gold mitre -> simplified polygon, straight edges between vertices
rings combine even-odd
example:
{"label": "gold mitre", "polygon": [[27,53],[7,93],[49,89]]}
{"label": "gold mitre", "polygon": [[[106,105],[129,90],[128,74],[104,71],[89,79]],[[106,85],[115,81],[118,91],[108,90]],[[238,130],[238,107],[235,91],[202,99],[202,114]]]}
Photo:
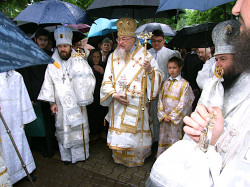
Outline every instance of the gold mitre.
{"label": "gold mitre", "polygon": [[125,17],[124,18],[120,18],[117,22],[116,24],[118,32],[118,36],[129,36],[134,37],[135,35],[135,31],[137,27],[137,23],[133,18]]}

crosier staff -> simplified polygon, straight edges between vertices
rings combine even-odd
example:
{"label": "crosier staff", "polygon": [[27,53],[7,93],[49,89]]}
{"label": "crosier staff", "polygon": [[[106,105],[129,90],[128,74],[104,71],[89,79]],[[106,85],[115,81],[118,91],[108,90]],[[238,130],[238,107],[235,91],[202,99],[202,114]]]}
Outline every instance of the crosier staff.
{"label": "crosier staff", "polygon": [[[142,88],[143,86],[142,93],[143,91],[142,100],[142,110],[141,127],[141,141],[140,139],[141,143],[141,163],[142,161],[142,157],[143,153],[142,155],[143,149],[143,136],[144,120],[145,103],[145,97],[147,81],[147,73],[144,69],[143,78],[143,84]],[[142,33],[140,34],[140,38],[141,38],[145,40],[144,45],[144,59],[147,59],[147,50],[148,38],[149,40],[152,36],[152,32],[147,33],[149,34],[145,33],[144,34]],[[150,104],[150,99],[149,102]]]}

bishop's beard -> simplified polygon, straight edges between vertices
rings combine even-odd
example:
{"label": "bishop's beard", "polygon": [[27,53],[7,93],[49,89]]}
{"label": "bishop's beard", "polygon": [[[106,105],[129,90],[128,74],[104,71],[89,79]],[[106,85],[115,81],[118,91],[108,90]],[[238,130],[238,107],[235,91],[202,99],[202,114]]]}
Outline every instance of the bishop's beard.
{"label": "bishop's beard", "polygon": [[236,63],[235,67],[237,72],[240,73],[241,73],[244,71],[249,71],[250,69],[250,29],[246,29],[243,25],[244,29],[240,34],[238,37],[235,47],[234,62]]}
{"label": "bishop's beard", "polygon": [[115,50],[116,51],[114,51],[117,56],[124,60],[125,60],[128,53],[127,53],[125,49],[123,49],[118,46]]}

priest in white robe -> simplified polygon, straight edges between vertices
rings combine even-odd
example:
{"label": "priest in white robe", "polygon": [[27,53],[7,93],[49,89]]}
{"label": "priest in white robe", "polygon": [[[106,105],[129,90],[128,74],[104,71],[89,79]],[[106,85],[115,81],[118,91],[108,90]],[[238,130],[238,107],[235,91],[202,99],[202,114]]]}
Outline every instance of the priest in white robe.
{"label": "priest in white robe", "polygon": [[104,76],[101,88],[101,105],[105,106],[109,106],[109,111],[106,118],[109,123],[109,128],[107,140],[108,147],[113,150],[113,157],[115,162],[123,164],[127,166],[142,166],[145,158],[150,155],[152,142],[152,130],[149,121],[148,104],[150,100],[155,99],[159,91],[161,80],[161,73],[155,60],[150,53],[146,52],[146,58],[145,55],[145,49],[140,44],[134,33],[136,29],[137,25],[136,21],[131,18],[122,18],[117,21],[118,35],[118,46],[114,52],[109,57]]}
{"label": "priest in white robe", "polygon": [[[0,73],[0,100],[1,112],[10,130],[18,149],[25,164],[29,173],[32,173],[36,167],[32,154],[29,147],[25,133],[23,128],[24,124],[27,124],[35,120],[36,118],[29,96],[22,77],[20,74],[14,71]],[[26,176],[25,170],[24,170],[16,152],[8,134],[7,133],[2,120],[0,120],[0,131],[1,141],[0,146],[2,151],[2,155],[7,167],[7,171],[13,184],[20,180]]]}
{"label": "priest in white robe", "polygon": [[49,64],[46,71],[44,82],[37,100],[47,101],[51,103],[51,111],[56,114],[56,135],[58,142],[62,161],[66,164],[70,162],[74,163],[80,161],[86,160],[89,156],[89,130],[86,106],[87,105],[93,102],[93,94],[95,86],[95,78],[92,71],[87,62],[83,58],[84,54],[77,52],[72,49],[72,41],[73,33],[69,28],[61,27],[56,30],[54,34],[56,42],[57,48],[52,57],[56,62],[53,64]]}

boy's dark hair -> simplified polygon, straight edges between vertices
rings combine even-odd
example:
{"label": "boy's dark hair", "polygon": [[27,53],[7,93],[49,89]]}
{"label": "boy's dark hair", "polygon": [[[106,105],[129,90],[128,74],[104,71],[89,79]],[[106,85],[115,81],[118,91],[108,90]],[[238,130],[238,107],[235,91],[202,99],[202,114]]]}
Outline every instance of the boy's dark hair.
{"label": "boy's dark hair", "polygon": [[155,37],[160,36],[164,38],[165,37],[163,31],[161,30],[155,30],[152,32],[153,36],[157,36]]}
{"label": "boy's dark hair", "polygon": [[181,58],[174,56],[175,57],[171,57],[168,62],[169,64],[171,62],[175,63],[180,67],[184,66],[183,65],[183,60]]}
{"label": "boy's dark hair", "polygon": [[41,36],[47,36],[49,39],[50,34],[49,31],[48,31],[44,29],[38,29],[35,34],[35,38],[37,38]]}

